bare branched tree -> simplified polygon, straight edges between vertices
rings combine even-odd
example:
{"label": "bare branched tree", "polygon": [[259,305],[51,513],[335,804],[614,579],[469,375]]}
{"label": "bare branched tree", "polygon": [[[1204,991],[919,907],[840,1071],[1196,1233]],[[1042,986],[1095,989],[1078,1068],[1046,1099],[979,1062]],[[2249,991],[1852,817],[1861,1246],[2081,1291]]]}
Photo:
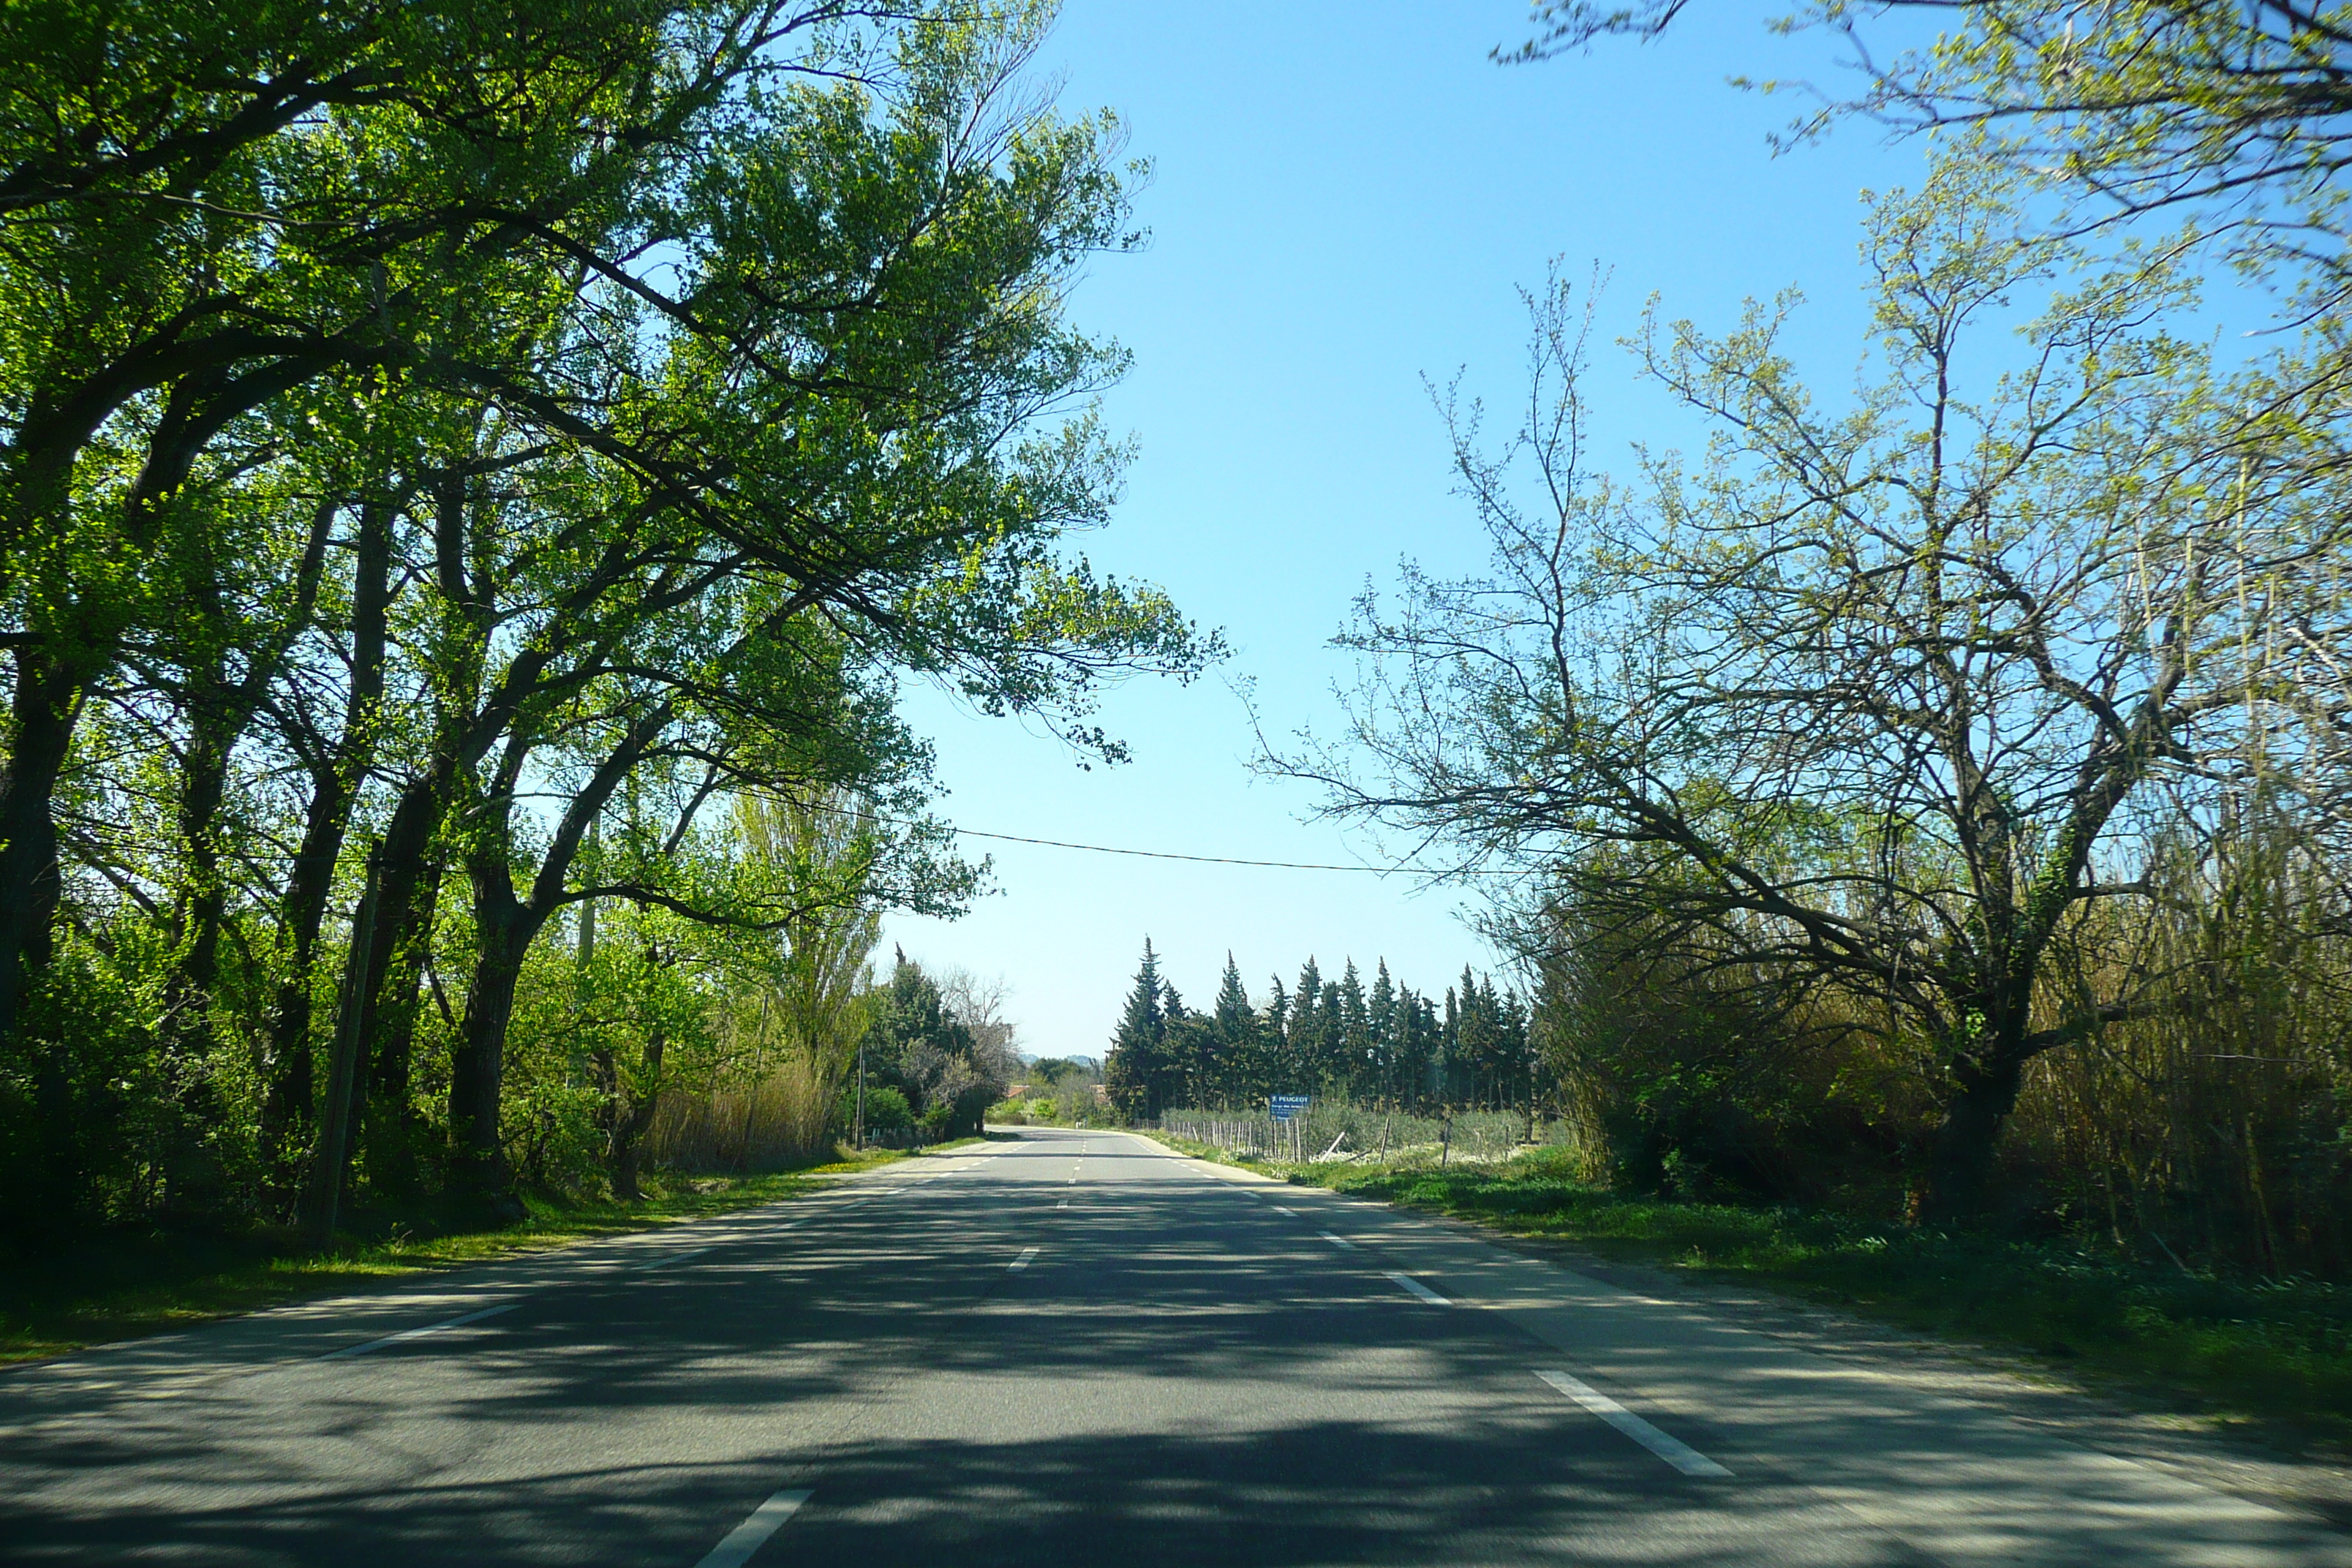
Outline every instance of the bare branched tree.
{"label": "bare branched tree", "polygon": [[[2294,0],[1809,0],[1774,26],[1831,34],[1846,47],[1853,85],[1748,81],[1743,86],[1801,89],[1813,105],[1791,125],[1787,140],[1803,140],[1852,115],[1902,132],[1927,131],[2074,198],[2075,226],[2107,225],[2160,212],[2188,216],[2231,239],[2242,258],[2269,271],[2280,263],[2318,287],[2321,310],[2335,310],[2352,286],[2342,180],[2352,164],[2352,10]],[[1530,35],[1496,58],[1525,63],[1582,51],[1606,37],[1654,38],[1681,22],[1687,0],[1536,0]],[[1889,23],[1931,22],[1938,30],[1915,47],[1885,46],[1917,27]]]}
{"label": "bare branched tree", "polygon": [[[1458,868],[1526,865],[1566,928],[1630,934],[1685,974],[1713,965],[1766,978],[1788,994],[1843,993],[1928,1076],[1945,1112],[1927,1177],[1927,1213],[1950,1218],[1975,1209],[2027,1063],[2158,1004],[2161,976],[2142,953],[2078,952],[2131,926],[2108,913],[2156,895],[2144,874],[2154,831],[2218,812],[2259,777],[2321,784],[2308,668],[2352,647],[2336,572],[2335,513],[2306,468],[2267,460],[2294,424],[2162,325],[2191,295],[2165,251],[2101,265],[2052,239],[2026,237],[2000,193],[1948,164],[1920,195],[1879,202],[1870,221],[1879,371],[1840,409],[1815,402],[1780,346],[1788,299],[1721,337],[1652,319],[1637,347],[1643,367],[1716,432],[1703,464],[1647,453],[1638,492],[1586,471],[1581,374],[1588,328],[1559,283],[1534,300],[1533,380],[1514,435],[1497,452],[1484,444],[1480,406],[1445,396],[1460,483],[1494,544],[1492,574],[1463,582],[1410,574],[1395,605],[1368,595],[1344,643],[1362,657],[1349,735],[1273,761],[1328,786],[1329,811],[1412,832]],[[2002,330],[2029,294],[2046,305],[2016,336]]]}

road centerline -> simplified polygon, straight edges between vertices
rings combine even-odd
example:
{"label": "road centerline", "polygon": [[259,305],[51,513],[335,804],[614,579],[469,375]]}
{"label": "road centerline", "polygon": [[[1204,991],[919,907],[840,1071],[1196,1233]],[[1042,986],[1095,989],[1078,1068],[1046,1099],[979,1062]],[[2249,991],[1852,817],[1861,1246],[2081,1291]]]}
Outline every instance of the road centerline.
{"label": "road centerline", "polygon": [[453,1328],[468,1324],[514,1310],[520,1302],[509,1302],[467,1313],[430,1324],[410,1329],[329,1352],[319,1359],[334,1359],[365,1353],[397,1343],[425,1337]]}
{"label": "road centerline", "polygon": [[1440,1306],[1452,1306],[1454,1302],[1403,1271],[1384,1271],[1387,1278],[1425,1303]]}
{"label": "road centerline", "polygon": [[649,1272],[669,1268],[705,1255],[714,1249],[715,1244],[677,1253],[636,1266],[635,1272]]}
{"label": "road centerline", "polygon": [[695,1568],[739,1568],[814,1495],[808,1489],[786,1489],[772,1494],[697,1563]]}
{"label": "road centerline", "polygon": [[1630,1436],[1687,1477],[1730,1478],[1733,1472],[1694,1449],[1575,1376],[1560,1370],[1538,1370],[1535,1375],[1577,1404]]}

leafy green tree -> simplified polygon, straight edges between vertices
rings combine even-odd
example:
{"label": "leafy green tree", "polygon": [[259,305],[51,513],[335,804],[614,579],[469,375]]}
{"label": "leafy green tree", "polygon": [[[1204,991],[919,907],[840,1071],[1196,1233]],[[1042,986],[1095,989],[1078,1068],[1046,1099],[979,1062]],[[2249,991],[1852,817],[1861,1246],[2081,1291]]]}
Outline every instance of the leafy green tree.
{"label": "leafy green tree", "polygon": [[[0,805],[0,1123],[35,1209],[64,1216],[102,1204],[100,1181],[205,1207],[242,1161],[253,1212],[281,1211],[321,1121],[354,1121],[365,1188],[404,1201],[434,1179],[500,1207],[516,1146],[550,1159],[540,1111],[592,1101],[642,1110],[647,1031],[594,1071],[541,1050],[514,1093],[504,1074],[525,992],[547,1027],[549,942],[583,905],[659,961],[644,997],[732,986],[709,953],[808,916],[713,845],[708,820],[743,798],[846,792],[892,817],[923,817],[929,753],[896,714],[905,680],[941,684],[986,711],[1031,715],[1095,756],[1120,754],[1090,719],[1098,684],[1136,669],[1191,674],[1216,651],[1156,593],[1095,577],[1062,541],[1105,520],[1122,459],[1087,406],[1124,357],[1065,325],[1061,294],[1088,257],[1129,242],[1114,121],[1063,118],[1015,85],[1047,14],[596,0],[533,8],[432,1],[349,18],[231,9],[192,47],[171,5],[88,15],[41,4],[0,24],[28,44],[0,65],[0,607],[16,702]],[[900,841],[867,889],[875,900],[945,911],[973,884],[930,827]],[[126,1126],[107,1105],[128,1084],[160,1182],[92,1158]],[[351,1101],[323,1105],[318,1068],[328,1038],[355,1056]],[[633,1110],[604,1129],[608,1167],[630,1146]],[[97,1017],[161,1020],[96,1037]]]}
{"label": "leafy green tree", "polygon": [[0,581],[12,626],[11,765],[0,792],[0,1039],[12,1036],[27,985],[47,961],[61,888],[53,801],[88,695],[134,641],[185,603],[174,568],[203,562],[204,490],[272,456],[269,430],[299,423],[305,405],[368,395],[395,379],[477,402],[488,391],[528,402],[558,395],[530,333],[507,331],[500,307],[587,258],[622,255],[631,194],[692,125],[782,67],[781,36],[815,18],[781,7],[588,0],[532,6],[451,0],[343,14],[267,5],[90,7],[45,3],[11,11],[0,79],[0,289],[6,437],[0,448]]}

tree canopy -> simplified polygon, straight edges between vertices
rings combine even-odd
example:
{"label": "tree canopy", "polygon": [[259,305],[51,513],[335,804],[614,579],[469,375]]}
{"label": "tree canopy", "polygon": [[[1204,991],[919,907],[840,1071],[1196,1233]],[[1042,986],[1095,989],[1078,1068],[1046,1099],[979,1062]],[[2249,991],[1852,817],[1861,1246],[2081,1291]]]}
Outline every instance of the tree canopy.
{"label": "tree canopy", "polygon": [[[457,1],[387,8],[20,6],[0,75],[0,634],[12,683],[0,814],[0,1147],[37,1224],[162,1205],[278,1215],[317,1173],[320,1137],[348,1121],[369,1191],[427,1186],[499,1207],[517,1164],[509,1068],[518,1013],[562,929],[585,965],[594,907],[672,921],[636,945],[710,1005],[730,992],[697,928],[824,945],[827,907],[955,910],[976,884],[929,813],[930,753],[897,714],[905,681],[936,682],[981,711],[1033,717],[1085,756],[1120,754],[1090,717],[1098,683],[1134,670],[1189,676],[1217,651],[1154,589],[1100,578],[1064,542],[1106,521],[1125,456],[1091,412],[1124,355],[1065,321],[1063,292],[1087,258],[1132,244],[1116,119],[1065,115],[1019,84],[1046,9],[629,0],[527,6]],[[836,883],[760,874],[734,814],[777,799],[862,823],[856,874]]]}

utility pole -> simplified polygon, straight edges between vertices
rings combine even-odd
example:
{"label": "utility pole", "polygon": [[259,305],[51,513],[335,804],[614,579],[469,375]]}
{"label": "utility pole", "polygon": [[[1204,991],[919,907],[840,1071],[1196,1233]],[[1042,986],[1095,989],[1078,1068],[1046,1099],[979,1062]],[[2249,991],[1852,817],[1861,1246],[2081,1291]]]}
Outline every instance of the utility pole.
{"label": "utility pole", "polygon": [[857,1068],[857,1084],[854,1121],[854,1146],[860,1151],[864,1149],[863,1103],[866,1087],[866,1042],[861,1037],[858,1047]]}

